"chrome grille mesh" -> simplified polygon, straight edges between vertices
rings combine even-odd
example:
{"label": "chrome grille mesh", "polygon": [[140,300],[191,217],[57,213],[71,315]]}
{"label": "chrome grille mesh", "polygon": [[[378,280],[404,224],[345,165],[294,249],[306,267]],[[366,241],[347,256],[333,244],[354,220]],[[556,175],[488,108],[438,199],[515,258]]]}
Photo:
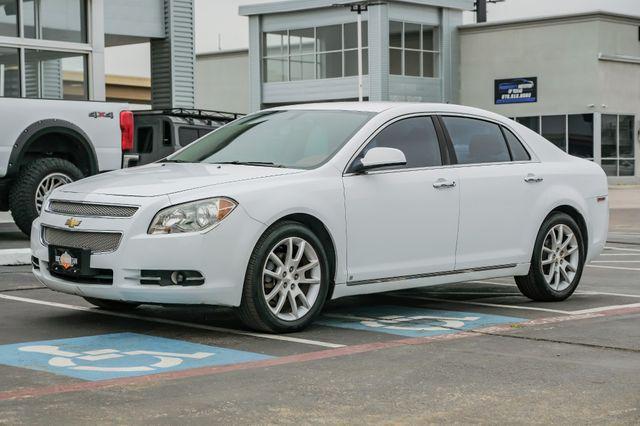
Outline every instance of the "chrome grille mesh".
{"label": "chrome grille mesh", "polygon": [[71,215],[80,216],[119,217],[131,217],[138,209],[137,207],[114,205],[94,204],[52,200],[49,205],[48,210],[52,212]]}
{"label": "chrome grille mesh", "polygon": [[89,249],[94,253],[115,251],[118,248],[122,235],[119,233],[93,232],[69,231],[53,228],[43,227],[43,241],[48,245],[74,248]]}

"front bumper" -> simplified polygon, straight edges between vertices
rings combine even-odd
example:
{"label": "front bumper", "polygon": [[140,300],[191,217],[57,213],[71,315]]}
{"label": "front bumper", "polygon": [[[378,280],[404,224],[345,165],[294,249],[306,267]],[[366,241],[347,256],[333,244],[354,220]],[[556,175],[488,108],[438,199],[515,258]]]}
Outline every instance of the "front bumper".
{"label": "front bumper", "polygon": [[[50,289],[79,296],[133,302],[167,304],[196,304],[240,306],[244,276],[250,255],[257,240],[265,228],[263,224],[249,217],[240,206],[215,228],[205,233],[158,235],[147,235],[147,228],[157,212],[168,205],[167,197],[157,197],[144,199],[125,197],[109,197],[109,203],[136,204],[141,206],[132,218],[106,218],[76,217],[83,221],[75,231],[100,231],[121,232],[123,237],[117,249],[109,253],[95,253],[90,256],[90,268],[113,270],[113,284],[98,284],[77,282],[54,276],[49,272],[49,249],[41,239],[43,225],[65,229],[64,223],[71,216],[45,212],[32,225],[31,249],[39,267],[32,270],[36,278]],[[191,270],[200,272],[204,277],[204,284],[197,286],[174,286],[142,285],[140,281],[141,270]],[[78,195],[65,194],[65,201],[106,202],[105,198],[77,200]]]}

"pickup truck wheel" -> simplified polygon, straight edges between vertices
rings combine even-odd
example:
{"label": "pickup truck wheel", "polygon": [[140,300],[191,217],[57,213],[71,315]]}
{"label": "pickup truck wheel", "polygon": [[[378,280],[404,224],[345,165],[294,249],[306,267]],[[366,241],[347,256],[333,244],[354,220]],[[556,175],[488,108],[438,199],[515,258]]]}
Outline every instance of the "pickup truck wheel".
{"label": "pickup truck wheel", "polygon": [[47,196],[56,188],[82,178],[83,174],[76,166],[69,161],[57,158],[46,158],[34,160],[21,169],[9,193],[9,206],[14,220],[19,229],[26,235],[30,235],[32,222],[39,215]]}

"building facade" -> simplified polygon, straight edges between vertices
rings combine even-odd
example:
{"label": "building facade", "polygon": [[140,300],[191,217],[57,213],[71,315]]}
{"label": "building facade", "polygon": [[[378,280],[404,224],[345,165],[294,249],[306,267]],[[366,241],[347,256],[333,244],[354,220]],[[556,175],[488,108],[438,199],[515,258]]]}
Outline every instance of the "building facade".
{"label": "building facade", "polygon": [[193,107],[195,101],[194,88],[195,63],[193,21],[193,0],[42,0],[1,0],[0,5],[0,96],[76,100],[106,100],[108,83],[105,74],[104,47],[146,42],[151,42],[151,99],[154,106],[159,108],[178,107]]}
{"label": "building facade", "polygon": [[[291,0],[240,7],[240,14],[249,17],[249,77],[250,97],[249,106],[251,110],[284,104],[323,101],[353,100],[358,98],[358,62],[356,14],[350,10],[348,0]],[[375,101],[457,102],[459,98],[459,47],[457,28],[462,24],[462,11],[473,9],[473,0],[391,0],[384,2],[373,2],[362,15],[363,75],[363,91],[365,99]]]}
{"label": "building facade", "polygon": [[562,149],[573,155],[593,160],[602,166],[612,183],[640,183],[639,138],[640,116],[640,18],[603,12],[592,12],[554,17],[467,25],[460,27],[461,59],[461,103],[491,110],[512,118],[539,133]]}

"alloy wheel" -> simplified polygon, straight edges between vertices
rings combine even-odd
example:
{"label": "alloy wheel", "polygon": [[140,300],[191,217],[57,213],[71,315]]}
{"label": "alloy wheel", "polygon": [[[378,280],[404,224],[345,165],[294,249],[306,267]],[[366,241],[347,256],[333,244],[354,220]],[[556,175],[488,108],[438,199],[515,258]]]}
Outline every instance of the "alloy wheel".
{"label": "alloy wheel", "polygon": [[44,203],[46,199],[54,189],[69,183],[70,183],[74,180],[65,174],[61,173],[51,173],[43,178],[40,182],[36,190],[35,199],[35,204],[38,214],[40,214]]}
{"label": "alloy wheel", "polygon": [[563,291],[570,286],[577,272],[580,259],[579,245],[576,236],[569,226],[562,224],[557,224],[550,229],[545,237],[542,249],[541,261],[542,273],[547,284],[552,289],[556,291]]}
{"label": "alloy wheel", "polygon": [[264,266],[262,276],[262,292],[269,310],[279,319],[285,321],[294,321],[303,317],[309,312],[316,302],[320,291],[321,279],[321,269],[318,255],[312,245],[301,237],[288,237],[275,245],[270,251]]}

